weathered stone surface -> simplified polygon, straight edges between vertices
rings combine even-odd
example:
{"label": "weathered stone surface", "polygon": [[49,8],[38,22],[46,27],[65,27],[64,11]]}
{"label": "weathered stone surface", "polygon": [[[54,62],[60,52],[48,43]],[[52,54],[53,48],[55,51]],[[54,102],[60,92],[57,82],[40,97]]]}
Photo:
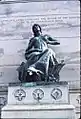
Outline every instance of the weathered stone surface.
{"label": "weathered stone surface", "polygon": [[13,86],[13,85],[8,88],[8,104],[20,104],[18,105],[25,104],[48,104],[46,103],[50,104],[52,103],[53,104],[68,104],[69,102],[68,86],[67,83],[62,82],[56,83],[51,82],[46,84],[44,81],[44,83],[40,82],[41,83],[26,83],[20,84],[17,86]]}
{"label": "weathered stone surface", "polygon": [[[60,82],[56,83],[50,82],[49,83],[45,82],[38,82],[33,83],[14,83],[16,84],[11,83],[8,88],[8,104],[4,107],[3,107],[2,111],[1,116],[3,119],[8,118],[15,118],[13,119],[21,118],[19,119],[28,118],[53,118],[57,119],[56,118],[60,119],[61,118],[65,118],[76,119],[75,109],[73,105],[70,105],[69,99],[68,88],[68,83],[66,82]],[[19,114],[21,111],[21,117]],[[59,112],[59,116],[58,114]]]}
{"label": "weathered stone surface", "polygon": [[55,105],[51,104],[53,105],[19,105],[21,106],[15,105],[8,105],[4,107],[2,111],[2,116],[0,116],[4,119],[8,118],[9,119],[13,118],[16,119],[21,119],[26,118],[30,119],[33,118],[31,119],[35,118],[48,119],[46,118],[60,119],[64,119],[62,118],[67,119],[76,119],[74,106],[70,105]]}

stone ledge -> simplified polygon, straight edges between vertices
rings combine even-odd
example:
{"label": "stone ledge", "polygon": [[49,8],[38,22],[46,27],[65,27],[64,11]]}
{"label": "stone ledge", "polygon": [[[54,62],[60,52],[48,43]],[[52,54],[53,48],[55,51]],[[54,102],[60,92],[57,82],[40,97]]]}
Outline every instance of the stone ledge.
{"label": "stone ledge", "polygon": [[23,87],[27,86],[25,87],[37,86],[42,85],[43,86],[48,85],[52,85],[50,84],[54,85],[52,84],[57,85],[68,85],[68,82],[64,81],[56,82],[49,81],[49,82],[40,81],[42,82],[36,82],[24,83],[19,82],[21,83],[9,83],[9,87],[12,86],[10,87],[15,86],[25,86]]}
{"label": "stone ledge", "polygon": [[66,110],[64,109],[71,110],[76,108],[72,105],[67,105],[69,104],[64,105],[66,104],[62,105],[48,104],[47,105],[45,104],[46,105],[42,104],[40,105],[7,105],[2,108],[3,111],[16,111],[25,110],[23,111],[27,110],[25,111],[30,110],[34,110],[32,111],[36,110],[34,111],[39,110]]}
{"label": "stone ledge", "polygon": [[2,110],[1,117],[3,119],[25,119],[23,118],[28,119],[26,118],[30,119],[33,118],[31,119],[36,119],[40,118],[47,119],[51,118],[54,119],[76,119],[75,109],[74,106],[70,105],[30,105],[32,106],[27,105],[23,105],[19,106],[15,105],[9,105],[5,106]]}

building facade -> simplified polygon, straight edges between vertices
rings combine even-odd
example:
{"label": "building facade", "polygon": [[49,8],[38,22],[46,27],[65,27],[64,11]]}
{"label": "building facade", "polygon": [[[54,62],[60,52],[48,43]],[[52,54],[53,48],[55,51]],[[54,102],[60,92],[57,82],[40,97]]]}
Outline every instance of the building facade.
{"label": "building facade", "polygon": [[49,34],[60,42],[60,46],[48,46],[50,47],[56,52],[56,56],[58,60],[62,59],[67,60],[66,64],[60,73],[60,80],[62,81],[66,81],[70,84],[69,85],[70,103],[74,105],[76,109],[77,119],[79,118],[80,112],[80,2],[76,0],[77,1],[65,1],[41,0],[43,1],[35,0],[30,0],[32,1],[24,0],[4,0],[0,1],[0,110],[7,102],[8,87],[9,83],[19,82],[18,77],[17,70],[16,70],[19,65],[20,65],[22,61],[26,61],[24,57],[25,50],[27,47],[29,40],[32,36],[31,27],[34,23],[37,23],[41,25],[44,34]]}

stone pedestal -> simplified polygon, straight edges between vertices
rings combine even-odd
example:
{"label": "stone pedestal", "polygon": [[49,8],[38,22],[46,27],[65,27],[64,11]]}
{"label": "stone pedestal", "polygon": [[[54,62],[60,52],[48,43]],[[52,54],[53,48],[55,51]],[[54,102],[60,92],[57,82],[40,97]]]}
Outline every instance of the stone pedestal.
{"label": "stone pedestal", "polygon": [[3,119],[30,119],[28,118],[41,119],[39,118],[44,119],[76,119],[75,116],[75,111],[74,106],[70,105],[69,100],[68,86],[67,82],[51,83],[52,82],[47,83],[41,82],[37,84],[35,83],[29,83],[15,84],[11,84],[8,89],[8,103],[4,108],[3,106],[1,117]]}

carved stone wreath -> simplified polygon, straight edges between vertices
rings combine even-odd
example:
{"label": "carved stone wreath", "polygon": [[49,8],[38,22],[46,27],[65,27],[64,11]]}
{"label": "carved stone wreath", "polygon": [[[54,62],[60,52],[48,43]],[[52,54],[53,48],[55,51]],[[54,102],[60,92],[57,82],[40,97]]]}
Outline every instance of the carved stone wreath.
{"label": "carved stone wreath", "polygon": [[52,98],[56,100],[60,99],[62,96],[62,91],[58,88],[54,88],[51,93]]}
{"label": "carved stone wreath", "polygon": [[22,101],[26,96],[26,92],[22,89],[17,89],[14,94],[14,96],[18,101]]}
{"label": "carved stone wreath", "polygon": [[42,100],[44,96],[44,93],[42,89],[35,89],[32,94],[34,99],[38,101]]}

